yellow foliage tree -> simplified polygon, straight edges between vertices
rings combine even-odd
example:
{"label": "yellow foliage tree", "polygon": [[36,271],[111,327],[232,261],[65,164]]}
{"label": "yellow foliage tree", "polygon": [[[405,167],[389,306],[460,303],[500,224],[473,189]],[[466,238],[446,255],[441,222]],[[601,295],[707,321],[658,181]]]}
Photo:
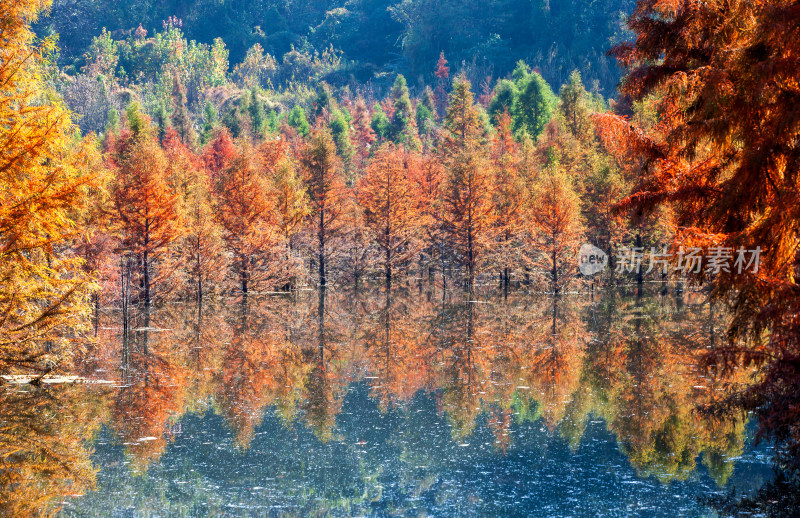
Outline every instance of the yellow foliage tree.
{"label": "yellow foliage tree", "polygon": [[68,112],[46,87],[43,78],[43,69],[53,48],[53,41],[36,42],[30,25],[49,2],[38,0],[17,0],[13,2],[4,2],[0,19],[0,170],[0,371],[48,371],[60,363],[76,349],[90,309],[87,299],[90,284],[81,267],[81,260],[71,251],[70,244],[79,232],[76,222],[86,202],[86,195],[95,178],[91,168],[93,151],[90,141],[76,141],[74,128]]}

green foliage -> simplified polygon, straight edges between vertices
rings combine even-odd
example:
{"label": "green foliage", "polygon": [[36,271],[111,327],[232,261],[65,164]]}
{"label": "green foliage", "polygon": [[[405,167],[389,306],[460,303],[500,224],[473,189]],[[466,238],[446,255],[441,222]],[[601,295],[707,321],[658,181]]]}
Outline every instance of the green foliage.
{"label": "green foliage", "polygon": [[[538,68],[551,85],[564,83],[572,70],[579,69],[589,85],[596,79],[605,92],[612,91],[621,75],[605,51],[626,36],[623,18],[634,8],[634,0],[566,0],[545,2],[541,0],[490,0],[483,2],[424,0],[272,0],[233,2],[201,0],[164,1],[134,0],[116,4],[94,0],[73,0],[55,4],[51,18],[40,21],[39,35],[58,33],[64,63],[76,64],[92,45],[92,38],[106,27],[123,46],[134,39],[133,29],[140,23],[151,36],[163,29],[162,21],[177,13],[183,21],[180,27],[188,39],[213,48],[216,38],[221,38],[229,45],[235,80],[241,88],[264,87],[278,76],[284,81],[307,76],[303,66],[319,79],[347,68],[358,81],[367,81],[389,71],[430,79],[439,53],[444,51],[452,63],[465,63],[482,73],[489,66],[500,78],[511,71],[520,57]],[[332,46],[344,52],[332,61],[321,55]],[[126,63],[120,63],[135,79],[138,73]],[[194,84],[185,80],[192,103]],[[141,38],[142,44],[154,38]]]}
{"label": "green foliage", "polygon": [[500,116],[506,111],[511,114],[514,102],[518,95],[516,84],[512,80],[502,79],[497,84],[493,92],[493,96],[488,108],[488,112],[495,124]]}
{"label": "green foliage", "polygon": [[186,93],[186,89],[177,77],[174,80],[172,95],[172,112],[170,118],[171,123],[183,143],[192,148],[195,141],[195,132],[189,111],[187,106]]}
{"label": "green foliage", "polygon": [[249,124],[248,103],[247,97],[241,97],[226,110],[222,118],[222,124],[230,130],[232,136],[238,138],[247,132]]}
{"label": "green foliage", "polygon": [[268,133],[273,134],[278,132],[280,124],[278,115],[276,110],[269,110],[267,113],[266,128]]}
{"label": "green foliage", "polygon": [[583,139],[592,138],[591,132],[591,117],[590,101],[589,97],[584,87],[579,70],[574,70],[570,76],[569,83],[562,86],[559,95],[558,111],[562,115],[569,130],[576,138]]}
{"label": "green foliage", "polygon": [[331,115],[329,124],[334,141],[336,145],[337,152],[347,165],[353,154],[352,144],[350,138],[350,127],[346,116],[342,111],[336,110]]}
{"label": "green foliage", "polygon": [[250,117],[251,126],[254,136],[262,136],[266,128],[267,120],[263,101],[259,99],[255,91],[253,89],[250,93],[250,97],[247,108],[248,108],[248,113]]}
{"label": "green foliage", "polygon": [[400,143],[406,141],[406,135],[409,123],[413,113],[410,95],[406,80],[403,75],[398,75],[392,88],[389,95],[393,102],[394,109],[394,113],[389,126],[389,138],[396,143]]}
{"label": "green foliage", "polygon": [[242,88],[251,89],[270,86],[278,69],[278,64],[274,57],[269,54],[266,54],[260,44],[257,43],[247,51],[243,61],[235,66],[232,73],[232,78],[237,85]]}
{"label": "green foliage", "polygon": [[105,129],[105,133],[114,133],[118,131],[119,127],[119,114],[115,108],[111,107],[107,114],[107,121]]}
{"label": "green foliage", "polygon": [[288,118],[287,123],[296,130],[300,135],[307,136],[310,132],[310,125],[306,117],[306,114],[302,107],[296,105],[290,112]]}
{"label": "green foliage", "polygon": [[128,126],[134,134],[138,135],[147,128],[147,121],[141,109],[141,105],[137,102],[133,101],[126,107],[126,115]]}
{"label": "green foliage", "polygon": [[336,109],[336,104],[331,89],[330,85],[323,81],[318,85],[316,98],[313,103],[313,120],[325,113],[332,114]]}
{"label": "green foliage", "polygon": [[417,104],[416,111],[416,120],[417,126],[421,134],[425,134],[429,133],[429,126],[434,123],[434,118],[432,110],[427,106],[421,102]]}
{"label": "green foliage", "polygon": [[[129,76],[139,83],[158,83],[164,81],[165,74],[176,75],[187,90],[187,102],[194,103],[206,87],[223,86],[227,82],[228,64],[228,52],[221,38],[217,38],[209,45],[186,40],[180,29],[170,26],[164,32],[155,34],[153,38],[129,38],[118,43],[119,63]],[[168,77],[167,85],[172,86],[172,77]]]}
{"label": "green foliage", "polygon": [[381,142],[389,137],[391,129],[391,123],[380,105],[376,104],[373,108],[373,113],[371,123],[371,127]]}
{"label": "green foliage", "polygon": [[166,108],[163,103],[159,103],[154,114],[153,121],[157,128],[157,134],[159,141],[163,142],[168,130],[171,125],[169,116]]}
{"label": "green foliage", "polygon": [[210,141],[217,126],[218,120],[218,112],[212,103],[207,101],[204,106],[203,113],[202,142],[204,144]]}
{"label": "green foliage", "polygon": [[549,121],[556,104],[557,100],[552,90],[542,76],[536,72],[529,73],[525,72],[516,82],[517,93],[511,111],[514,131],[518,134],[524,132],[535,138],[542,132],[545,124]]}

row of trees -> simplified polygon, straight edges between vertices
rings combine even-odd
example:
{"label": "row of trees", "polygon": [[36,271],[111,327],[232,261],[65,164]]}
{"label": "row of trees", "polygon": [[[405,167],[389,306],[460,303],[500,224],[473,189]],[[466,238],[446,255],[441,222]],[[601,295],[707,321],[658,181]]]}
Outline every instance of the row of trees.
{"label": "row of trees", "polygon": [[[576,72],[555,105],[552,118],[541,126],[542,136],[535,143],[525,125],[517,127],[507,108],[495,114],[493,127],[464,77],[456,78],[439,126],[428,135],[420,135],[412,115],[413,105],[402,75],[381,107],[370,116],[363,99],[353,101],[354,118],[340,127],[342,108],[324,87],[317,96],[315,122],[301,132],[286,123],[273,137],[263,140],[251,134],[234,139],[224,125],[214,129],[211,142],[195,151],[193,138],[176,124],[158,129],[134,102],[127,109],[123,130],[108,133],[104,142],[109,179],[107,197],[98,197],[88,225],[95,231],[87,247],[93,267],[105,277],[104,282],[136,288],[135,299],[149,306],[154,298],[221,293],[289,289],[307,281],[310,272],[317,287],[334,281],[358,281],[379,272],[388,284],[398,276],[457,277],[472,285],[482,277],[498,276],[507,289],[514,280],[539,285],[557,293],[576,279],[575,252],[587,237],[606,247],[623,237],[621,219],[610,213],[610,199],[622,186],[622,177],[609,178],[613,164],[604,161],[591,127],[589,97]],[[530,116],[512,94],[511,102],[520,119]],[[523,67],[519,81],[536,81]]]}

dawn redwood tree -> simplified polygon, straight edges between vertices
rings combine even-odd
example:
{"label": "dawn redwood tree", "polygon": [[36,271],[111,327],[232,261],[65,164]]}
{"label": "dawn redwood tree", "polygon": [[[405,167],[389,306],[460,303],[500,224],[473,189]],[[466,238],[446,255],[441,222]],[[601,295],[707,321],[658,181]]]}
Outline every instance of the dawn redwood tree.
{"label": "dawn redwood tree", "polygon": [[398,75],[390,92],[388,101],[391,101],[393,110],[389,128],[389,138],[394,142],[398,144],[404,144],[407,149],[418,149],[420,145],[416,120],[414,116],[413,107],[405,77],[402,75]]}
{"label": "dawn redwood tree", "polygon": [[185,234],[180,247],[181,265],[188,277],[188,283],[194,287],[194,295],[198,301],[202,300],[205,292],[223,280],[226,265],[221,234],[222,230],[215,217],[212,202],[212,187],[209,175],[200,158],[189,150],[182,142],[175,129],[169,129],[163,144],[170,171],[170,182],[177,194],[180,213],[185,225]]}
{"label": "dawn redwood tree", "polygon": [[390,133],[389,138],[394,142],[399,143],[403,142],[409,122],[413,117],[413,109],[410,97],[410,94],[405,77],[400,74],[398,74],[389,94],[389,99],[392,103],[394,110],[390,122]]}
{"label": "dawn redwood tree", "polygon": [[216,180],[222,170],[229,166],[231,162],[237,154],[238,151],[229,131],[225,128],[217,130],[214,134],[212,139],[203,150],[202,155],[202,161],[210,175],[212,182]]}
{"label": "dawn redwood tree", "polygon": [[403,148],[387,144],[377,151],[376,155],[369,163],[365,175],[359,182],[357,189],[357,198],[364,211],[364,221],[381,251],[383,268],[387,285],[391,284],[394,269],[404,264],[416,255],[420,243],[416,236],[421,219],[418,213],[415,187],[413,183],[406,152]]}
{"label": "dawn redwood tree", "polygon": [[637,39],[614,48],[613,54],[630,72],[621,85],[622,93],[637,102],[656,96],[659,126],[650,132],[633,124],[621,115],[604,114],[596,117],[606,143],[616,154],[642,157],[642,177],[620,206],[647,212],[666,204],[675,211],[676,234],[672,245],[762,249],[758,270],[722,272],[713,279],[713,296],[727,304],[733,315],[728,346],[717,348],[710,362],[722,367],[751,362],[766,364],[766,373],[741,401],[759,413],[762,433],[779,441],[782,466],[800,472],[800,283],[800,139],[800,120],[796,115],[800,94],[800,8],[795,1],[771,0],[747,2],[642,0],[628,22]]}
{"label": "dawn redwood tree", "polygon": [[302,266],[302,261],[295,249],[294,241],[311,209],[305,185],[296,160],[290,151],[290,145],[283,139],[262,142],[260,149],[260,166],[266,175],[272,205],[274,226],[277,235],[271,254],[275,279],[282,287],[291,289],[295,285]]}
{"label": "dawn redwood tree", "polygon": [[470,286],[474,283],[478,262],[489,247],[493,236],[495,215],[491,201],[492,165],[486,144],[485,129],[482,116],[474,101],[468,80],[463,75],[455,79],[444,124],[445,130],[440,145],[447,173],[447,178],[443,193],[445,228],[448,235],[448,244],[454,249],[467,272],[467,281]]}
{"label": "dawn redwood tree", "polygon": [[197,138],[187,105],[186,87],[182,83],[178,74],[174,72],[173,77],[173,86],[171,96],[172,112],[170,116],[170,121],[178,136],[183,143],[190,148],[194,148]]}
{"label": "dawn redwood tree", "polygon": [[416,156],[410,156],[417,163],[410,169],[414,176],[413,182],[417,190],[416,197],[416,209],[420,217],[421,232],[424,244],[421,260],[429,269],[429,275],[433,277],[434,267],[434,261],[440,261],[444,272],[445,259],[446,255],[445,251],[444,212],[442,196],[445,178],[445,172],[438,155],[429,151]]}
{"label": "dawn redwood tree", "polygon": [[583,141],[596,139],[591,119],[591,109],[588,94],[583,84],[580,72],[575,69],[570,75],[568,83],[562,86],[559,93],[558,112],[563,116],[566,126],[572,135]]}
{"label": "dawn redwood tree", "polygon": [[135,259],[140,277],[141,300],[145,306],[151,306],[154,286],[160,285],[175,273],[167,261],[171,246],[183,235],[184,230],[179,211],[178,196],[168,183],[168,162],[149,120],[140,113],[138,105],[132,104],[128,110],[129,129],[125,130],[114,142],[114,149],[108,154],[108,164],[114,175],[111,187],[111,223],[116,233],[123,256],[131,254]]}
{"label": "dawn redwood tree", "polygon": [[371,114],[363,97],[359,97],[355,102],[352,124],[353,128],[353,142],[355,147],[353,161],[353,167],[356,177],[364,171],[373,146],[377,140],[377,136],[371,126]]}
{"label": "dawn redwood tree", "polygon": [[[247,295],[253,284],[254,276],[264,265],[264,253],[276,240],[274,207],[267,175],[260,163],[257,150],[246,140],[241,140],[234,156],[226,160],[228,164],[215,175],[213,186],[215,215],[223,230],[222,237],[229,252],[233,255],[239,279],[239,286],[243,295]],[[214,141],[210,145],[209,154],[213,156],[213,149],[225,148],[226,131],[219,133],[215,141],[220,141],[216,147]]]}
{"label": "dawn redwood tree", "polygon": [[492,140],[492,158],[494,174],[493,182],[492,201],[496,217],[495,226],[497,232],[496,243],[492,252],[501,271],[503,286],[508,289],[510,279],[510,269],[518,263],[521,234],[524,230],[524,211],[526,204],[526,190],[519,173],[519,146],[513,137],[511,116],[505,111],[499,119],[495,135]]}
{"label": "dawn redwood tree", "polygon": [[292,239],[298,232],[304,220],[310,213],[310,207],[307,192],[296,161],[290,156],[286,150],[281,150],[280,154],[270,158],[272,162],[268,169],[270,173],[273,192],[278,232],[287,247],[292,248]]}
{"label": "dawn redwood tree", "polygon": [[97,178],[91,165],[92,147],[91,141],[75,142],[73,126],[68,113],[48,90],[44,75],[46,59],[54,49],[54,40],[37,42],[30,26],[49,2],[20,0],[3,4],[0,20],[0,171],[0,373],[15,370],[48,370],[67,358],[77,349],[90,307],[88,303],[89,279],[81,268],[81,260],[68,249],[80,232],[76,224],[88,204],[87,194]]}
{"label": "dawn redwood tree", "polygon": [[534,238],[535,248],[542,255],[537,262],[548,275],[552,292],[558,294],[569,281],[569,271],[578,270],[575,259],[584,234],[580,211],[580,201],[570,179],[564,171],[557,166],[552,166],[541,173],[529,213],[531,234]]}
{"label": "dawn redwood tree", "polygon": [[336,153],[336,147],[330,132],[321,118],[312,130],[311,135],[301,152],[300,161],[306,184],[312,212],[309,218],[309,223],[314,235],[312,247],[317,261],[319,286],[324,288],[328,282],[327,262],[334,252],[334,245],[342,230],[344,216],[349,202],[348,190],[345,184],[341,161]]}

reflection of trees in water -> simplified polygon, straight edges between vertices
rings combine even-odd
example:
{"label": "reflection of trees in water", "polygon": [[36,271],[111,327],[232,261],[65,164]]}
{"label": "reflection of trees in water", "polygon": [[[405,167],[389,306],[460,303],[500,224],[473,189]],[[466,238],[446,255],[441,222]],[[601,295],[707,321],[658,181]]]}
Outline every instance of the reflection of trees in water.
{"label": "reflection of trees in water", "polygon": [[432,357],[435,352],[432,337],[422,319],[431,313],[429,303],[422,297],[409,296],[385,290],[382,297],[374,297],[370,306],[366,308],[364,330],[361,337],[364,348],[363,360],[367,363],[370,372],[369,379],[373,396],[378,400],[382,410],[387,410],[392,407],[407,405],[418,391],[431,389],[434,385],[431,372]]}
{"label": "reflection of trees in water", "polygon": [[262,306],[245,303],[236,309],[236,315],[233,320],[230,339],[223,344],[221,368],[217,373],[215,399],[219,411],[227,420],[234,432],[238,446],[245,448],[249,445],[256,427],[260,424],[266,406],[276,405],[287,410],[285,416],[293,416],[296,403],[306,370],[298,347],[287,340],[287,334],[284,328],[272,324],[286,320],[286,308],[283,304],[266,312]]}
{"label": "reflection of trees in water", "polygon": [[591,317],[597,324],[597,336],[603,339],[590,345],[589,362],[584,370],[597,390],[596,396],[601,402],[594,412],[606,420],[611,430],[618,436],[622,448],[641,475],[654,475],[661,480],[686,479],[694,470],[697,457],[703,452],[703,460],[713,477],[722,485],[730,475],[733,467],[731,459],[737,457],[743,449],[744,415],[731,420],[722,420],[698,412],[698,406],[709,403],[727,388],[730,382],[741,382],[747,373],[740,373],[739,379],[717,379],[704,375],[697,366],[701,355],[714,339],[713,327],[708,327],[706,318],[707,302],[694,300],[687,308],[664,299],[638,297],[634,300],[604,301]]}
{"label": "reflection of trees in water", "polygon": [[87,445],[107,417],[107,389],[78,386],[60,386],[37,389],[12,387],[0,388],[0,515],[18,518],[54,515],[64,497],[81,495],[94,488],[96,471],[90,460],[91,449]]}
{"label": "reflection of trees in water", "polygon": [[151,320],[151,314],[147,311],[137,316],[139,327],[131,328],[122,337],[120,372],[121,386],[115,396],[111,410],[112,424],[133,460],[132,465],[134,470],[145,470],[148,464],[161,456],[172,435],[170,425],[176,422],[185,409],[189,372],[185,365],[187,355],[174,340],[176,335],[168,330],[152,326],[161,322]]}
{"label": "reflection of trees in water", "polygon": [[[412,294],[397,290],[368,293],[349,292],[307,293],[264,300],[250,299],[246,306],[210,307],[174,306],[154,312],[152,326],[166,331],[133,331],[128,342],[111,335],[103,346],[124,350],[125,383],[114,403],[114,425],[131,451],[152,459],[165,446],[171,425],[182,413],[210,408],[203,400],[229,423],[241,448],[247,448],[267,408],[274,407],[287,425],[299,417],[324,443],[336,437],[337,419],[350,383],[364,379],[382,411],[406,407],[419,390],[433,393],[450,424],[453,440],[467,438],[478,424],[488,424],[499,450],[513,448],[514,423],[542,418],[543,424],[577,448],[590,416],[603,417],[638,471],[664,479],[685,478],[694,468],[699,454],[718,482],[730,476],[731,460],[742,448],[743,418],[725,422],[695,411],[696,407],[722,395],[729,381],[742,382],[747,373],[738,373],[736,380],[711,380],[697,370],[698,355],[714,338],[712,322],[719,319],[701,300],[646,296],[636,299],[609,292],[597,304],[565,295],[558,298],[514,295],[506,299],[477,301],[459,294],[426,293]],[[141,437],[159,438],[142,442]]]}

